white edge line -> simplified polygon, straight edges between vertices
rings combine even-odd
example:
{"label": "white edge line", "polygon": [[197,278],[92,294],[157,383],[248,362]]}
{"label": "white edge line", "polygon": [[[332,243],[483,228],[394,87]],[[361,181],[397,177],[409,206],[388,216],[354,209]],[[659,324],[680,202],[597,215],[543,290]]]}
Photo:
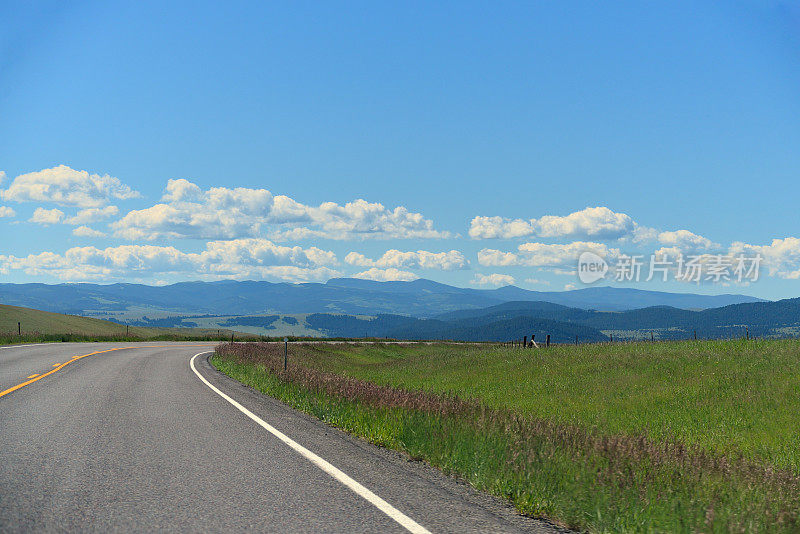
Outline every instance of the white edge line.
{"label": "white edge line", "polygon": [[316,466],[366,500],[410,532],[417,534],[432,534],[427,529],[420,525],[345,473],[321,457],[301,445],[264,421],[213,385],[199,373],[194,364],[195,359],[199,356],[214,351],[206,351],[194,355],[190,361],[190,366],[193,371],[208,387],[258,424]]}

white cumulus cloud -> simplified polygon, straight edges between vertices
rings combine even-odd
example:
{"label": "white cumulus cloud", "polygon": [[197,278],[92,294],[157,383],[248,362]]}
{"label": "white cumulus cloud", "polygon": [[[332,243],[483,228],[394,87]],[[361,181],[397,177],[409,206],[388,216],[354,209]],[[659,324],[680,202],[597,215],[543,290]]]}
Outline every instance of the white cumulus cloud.
{"label": "white cumulus cloud", "polygon": [[72,234],[78,237],[97,238],[105,237],[107,235],[105,233],[91,228],[87,226],[78,226],[72,230]]}
{"label": "white cumulus cloud", "polygon": [[165,202],[181,202],[185,201],[194,202],[200,200],[202,196],[202,191],[200,187],[193,183],[185,179],[169,179],[161,200]]}
{"label": "white cumulus cloud", "polygon": [[185,179],[169,180],[160,203],[144,209],[131,211],[112,225],[116,236],[133,240],[171,238],[233,239],[247,237],[268,237],[274,241],[298,240],[312,238],[321,238],[345,240],[375,238],[385,239],[426,238],[448,237],[448,233],[435,230],[431,221],[402,207],[389,209],[378,203],[370,203],[361,199],[341,205],[331,202],[326,202],[317,207],[305,205],[283,195],[274,196],[268,190],[260,189],[215,187],[205,191]]}
{"label": "white cumulus cloud", "polygon": [[119,280],[132,279],[143,280],[170,275],[179,275],[184,278],[213,280],[227,278],[246,279],[273,279],[287,281],[319,281],[342,275],[330,266],[336,263],[335,253],[315,248],[284,247],[263,239],[243,239],[230,241],[213,241],[206,244],[205,250],[198,253],[182,251],[170,246],[138,245],[125,245],[101,249],[92,246],[71,248],[62,254],[44,252],[23,257],[7,256],[0,257],[0,271],[18,270],[30,275],[48,275],[64,280]]}
{"label": "white cumulus cloud", "polygon": [[476,285],[484,286],[488,285],[496,287],[511,285],[515,283],[514,277],[506,274],[494,273],[486,275],[487,274],[476,273],[474,278],[470,282],[471,284]]}
{"label": "white cumulus cloud", "polygon": [[352,276],[355,278],[379,281],[412,281],[418,278],[413,272],[405,271],[395,268],[381,269],[374,267],[359,273]]}
{"label": "white cumulus cloud", "polygon": [[536,242],[530,242],[519,245],[516,252],[510,252],[493,249],[483,249],[478,252],[478,261],[481,266],[519,266],[555,268],[576,265],[578,258],[582,252],[590,251],[606,259],[615,257],[619,255],[619,250],[601,243],[576,241],[571,243],[563,244],[547,244]]}
{"label": "white cumulus cloud", "polygon": [[32,216],[29,220],[31,222],[45,225],[56,224],[60,222],[64,216],[64,212],[58,209],[50,209],[50,210],[39,207],[40,208],[36,208]]}
{"label": "white cumulus cloud", "polygon": [[792,237],[788,237],[780,239],[773,239],[769,245],[756,245],[739,242],[732,243],[728,253],[735,257],[739,256],[754,257],[759,254],[762,259],[762,266],[766,268],[770,275],[786,279],[800,279],[800,238]]}
{"label": "white cumulus cloud", "polygon": [[529,220],[479,216],[472,219],[470,226],[469,235],[474,239],[482,239],[497,238],[506,239],[531,236],[550,238],[566,238],[619,239],[633,234],[636,224],[629,215],[615,212],[606,207],[588,207],[582,210],[563,216],[547,215]]}
{"label": "white cumulus cloud", "polygon": [[588,207],[581,211],[575,212],[563,217],[547,215],[531,222],[537,230],[537,235],[541,237],[553,237],[557,238],[570,237],[604,239],[617,239],[633,232],[635,225],[633,220],[627,214],[614,212],[606,207]]}
{"label": "white cumulus cloud", "polygon": [[0,218],[15,217],[16,213],[12,208],[5,206],[0,206]]}
{"label": "white cumulus cloud", "polygon": [[50,202],[65,206],[85,208],[95,208],[105,206],[115,199],[124,200],[139,197],[140,194],[121,182],[118,178],[107,175],[91,174],[85,170],[79,171],[64,165],[16,176],[6,190],[0,190],[0,197],[6,201],[27,202]]}
{"label": "white cumulus cloud", "polygon": [[111,205],[103,208],[88,208],[78,211],[76,215],[69,217],[64,220],[64,224],[77,225],[84,225],[106,220],[119,214],[118,206]]}
{"label": "white cumulus cloud", "polygon": [[722,246],[713,242],[709,239],[686,230],[679,230],[675,231],[658,232],[657,238],[658,242],[666,247],[680,251],[685,254],[695,254],[720,248]]}
{"label": "white cumulus cloud", "polygon": [[378,259],[371,259],[362,254],[355,252],[350,252],[343,261],[351,265],[363,267],[393,268],[408,268],[450,270],[463,269],[469,264],[461,251],[451,250],[447,252],[431,252],[423,250],[404,252],[393,249],[386,252]]}
{"label": "white cumulus cloud", "polygon": [[474,239],[489,239],[493,238],[508,239],[519,237],[526,237],[534,234],[534,229],[530,221],[519,219],[512,220],[496,216],[489,217],[485,216],[476,216],[471,220],[469,232],[469,236]]}

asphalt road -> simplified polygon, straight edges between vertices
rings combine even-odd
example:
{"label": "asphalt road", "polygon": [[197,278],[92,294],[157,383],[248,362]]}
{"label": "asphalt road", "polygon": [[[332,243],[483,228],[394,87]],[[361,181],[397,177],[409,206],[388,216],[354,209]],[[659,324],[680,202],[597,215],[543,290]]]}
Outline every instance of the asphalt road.
{"label": "asphalt road", "polygon": [[554,526],[519,516],[507,505],[403,455],[366,444],[237,383],[210,367],[206,353],[195,358],[196,374],[189,364],[194,355],[213,348],[202,344],[141,343],[75,344],[0,348],[0,532],[63,531],[233,531],[310,532],[555,532]]}

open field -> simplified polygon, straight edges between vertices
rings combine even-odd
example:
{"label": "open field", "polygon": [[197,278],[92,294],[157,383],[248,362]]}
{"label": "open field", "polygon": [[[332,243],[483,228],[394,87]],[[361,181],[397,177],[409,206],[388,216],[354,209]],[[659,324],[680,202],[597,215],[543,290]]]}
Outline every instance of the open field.
{"label": "open field", "polygon": [[450,345],[291,345],[289,372],[282,372],[282,346],[263,344],[221,345],[213,363],[229,375],[333,424],[380,444],[403,451],[463,477],[477,487],[510,499],[523,513],[544,516],[573,527],[595,531],[796,531],[800,526],[800,342],[748,340],[565,346],[542,350]]}

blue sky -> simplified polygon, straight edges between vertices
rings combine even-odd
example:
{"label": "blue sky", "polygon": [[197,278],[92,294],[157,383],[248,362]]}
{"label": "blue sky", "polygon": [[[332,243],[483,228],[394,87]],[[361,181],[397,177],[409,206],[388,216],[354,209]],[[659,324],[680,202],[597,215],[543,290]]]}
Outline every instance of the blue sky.
{"label": "blue sky", "polygon": [[0,280],[8,282],[133,281],[148,283],[224,278],[308,281],[355,275],[379,279],[428,278],[460,286],[487,287],[511,282],[530,289],[555,290],[582,286],[574,272],[580,250],[594,250],[612,262],[624,254],[761,255],[761,277],[752,283],[639,282],[635,287],[709,293],[742,292],[768,298],[800,296],[800,181],[800,5],[796,2],[635,2],[270,3],[194,3],[35,2],[3,4],[0,40],[0,189]]}

